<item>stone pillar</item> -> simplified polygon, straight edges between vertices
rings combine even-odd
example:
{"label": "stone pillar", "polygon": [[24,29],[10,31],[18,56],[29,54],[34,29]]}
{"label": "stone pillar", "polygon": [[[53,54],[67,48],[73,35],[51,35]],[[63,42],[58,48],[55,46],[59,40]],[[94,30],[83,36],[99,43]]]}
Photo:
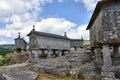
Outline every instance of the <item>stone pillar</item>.
{"label": "stone pillar", "polygon": [[113,49],[113,56],[116,57],[120,57],[119,48],[119,46],[114,46]]}
{"label": "stone pillar", "polygon": [[14,54],[17,54],[16,50],[14,50]]}
{"label": "stone pillar", "polygon": [[59,50],[59,54],[58,55],[59,57],[62,56],[62,50]]}
{"label": "stone pillar", "polygon": [[104,65],[103,65],[101,74],[103,77],[110,78],[115,78],[115,76],[114,72],[113,72],[110,70],[112,65],[111,54],[110,53],[109,44],[103,44],[103,57]]}
{"label": "stone pillar", "polygon": [[108,67],[106,66],[112,66],[111,54],[110,53],[109,44],[103,44],[103,56],[104,66]]}
{"label": "stone pillar", "polygon": [[32,60],[32,51],[29,51],[29,60]]}
{"label": "stone pillar", "polygon": [[96,60],[98,64],[102,64],[103,60],[102,59],[102,52],[101,48],[97,47],[96,47],[94,51],[95,52]]}
{"label": "stone pillar", "polygon": [[21,52],[22,53],[25,51],[22,49]]}
{"label": "stone pillar", "polygon": [[51,58],[51,49],[48,49],[48,52],[47,57],[50,58]]}
{"label": "stone pillar", "polygon": [[38,52],[36,50],[35,53],[34,52],[36,62],[39,62]]}

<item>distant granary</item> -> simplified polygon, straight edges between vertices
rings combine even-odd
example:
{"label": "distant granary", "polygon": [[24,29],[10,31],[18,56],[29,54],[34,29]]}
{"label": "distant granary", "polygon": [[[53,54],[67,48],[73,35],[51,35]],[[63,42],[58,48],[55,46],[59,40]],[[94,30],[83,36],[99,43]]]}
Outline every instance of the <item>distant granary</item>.
{"label": "distant granary", "polygon": [[[108,77],[112,77],[114,76],[114,72],[113,74],[111,70],[111,72],[106,70],[105,70],[108,66],[109,68],[111,67],[113,63],[112,62],[111,55],[113,56],[114,57],[120,57],[119,47],[120,45],[120,0],[101,0],[103,1],[99,1],[96,7],[91,19],[87,28],[87,30],[90,30],[90,37],[91,47],[94,49],[98,62],[102,60],[100,60],[103,56],[103,62],[104,62],[103,66],[102,70],[103,69],[102,75]],[[113,49],[112,55],[111,53],[110,55],[110,48],[114,48]]]}
{"label": "distant granary", "polygon": [[26,51],[26,45],[27,45],[26,41],[22,38],[20,37],[20,33],[18,33],[18,38],[15,39],[15,52],[19,52]]}
{"label": "distant granary", "polygon": [[38,53],[37,55],[38,52],[35,51],[37,51],[42,52],[40,53],[45,54],[46,50],[47,52],[47,57],[49,57],[49,58],[53,55],[51,54],[55,54],[59,56],[63,55],[69,52],[71,47],[75,47],[75,48],[84,46],[83,45],[83,38],[82,40],[80,39],[71,39],[67,37],[66,32],[65,32],[64,36],[54,34],[41,32],[35,31],[34,27],[33,25],[33,30],[26,36],[29,36],[29,49],[31,52],[31,54],[34,53],[36,54],[36,57],[38,57]]}
{"label": "distant granary", "polygon": [[83,38],[79,39],[70,39],[70,46],[71,48],[74,47],[76,51],[77,48],[83,48]]}

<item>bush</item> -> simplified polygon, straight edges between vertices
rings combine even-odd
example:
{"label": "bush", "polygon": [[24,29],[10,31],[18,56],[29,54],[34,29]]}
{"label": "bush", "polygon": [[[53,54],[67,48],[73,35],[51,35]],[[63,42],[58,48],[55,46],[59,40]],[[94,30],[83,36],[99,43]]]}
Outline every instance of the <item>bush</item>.
{"label": "bush", "polygon": [[0,55],[0,66],[4,65],[7,61],[13,54],[14,53],[7,53],[3,58],[3,55]]}
{"label": "bush", "polygon": [[4,56],[5,60],[5,61],[10,58],[13,54],[14,53],[8,53]]}
{"label": "bush", "polygon": [[5,59],[1,54],[0,56],[0,66],[4,65],[5,63]]}

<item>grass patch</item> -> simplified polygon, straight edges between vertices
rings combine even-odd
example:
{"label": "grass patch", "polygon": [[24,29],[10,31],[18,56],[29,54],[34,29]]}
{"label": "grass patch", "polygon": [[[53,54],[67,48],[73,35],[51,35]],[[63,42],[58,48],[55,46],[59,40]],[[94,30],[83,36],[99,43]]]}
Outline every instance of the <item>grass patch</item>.
{"label": "grass patch", "polygon": [[65,77],[57,76],[45,73],[39,73],[38,79],[36,80],[83,80],[81,79],[76,79],[68,77]]}

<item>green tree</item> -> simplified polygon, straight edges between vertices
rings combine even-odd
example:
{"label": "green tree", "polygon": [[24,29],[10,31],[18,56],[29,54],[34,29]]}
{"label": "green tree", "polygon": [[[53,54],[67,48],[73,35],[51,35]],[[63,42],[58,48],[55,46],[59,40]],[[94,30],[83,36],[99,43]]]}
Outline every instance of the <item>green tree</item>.
{"label": "green tree", "polygon": [[4,65],[5,63],[5,59],[1,54],[0,56],[0,66]]}
{"label": "green tree", "polygon": [[6,62],[7,60],[8,59],[14,54],[12,53],[8,53],[4,56],[5,60]]}

